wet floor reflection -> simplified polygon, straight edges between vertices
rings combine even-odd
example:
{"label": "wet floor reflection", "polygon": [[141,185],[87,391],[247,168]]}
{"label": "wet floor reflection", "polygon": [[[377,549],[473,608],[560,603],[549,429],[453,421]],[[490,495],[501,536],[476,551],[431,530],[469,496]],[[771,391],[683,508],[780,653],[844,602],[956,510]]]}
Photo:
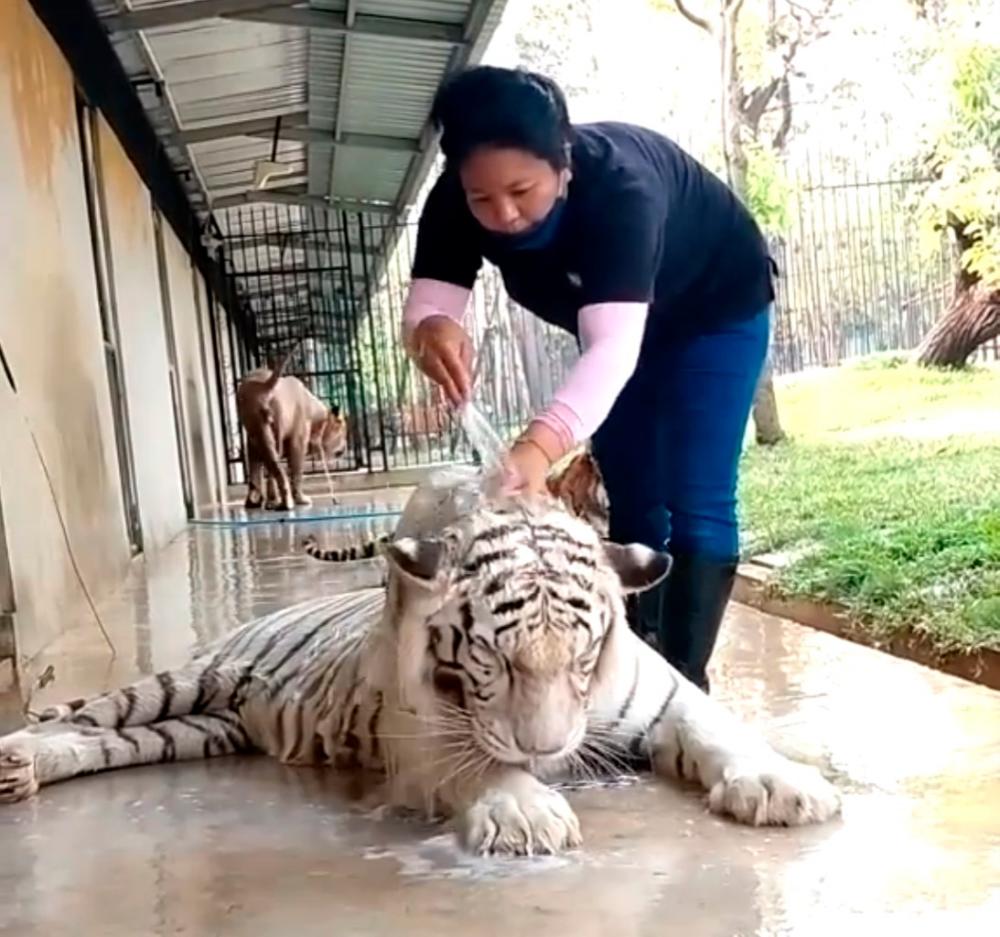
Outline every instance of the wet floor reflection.
{"label": "wet floor reflection", "polygon": [[[781,935],[995,935],[1000,917],[1000,695],[745,608],[734,608],[715,665],[715,692],[786,752],[814,762],[837,779],[847,793],[844,820],[801,832],[749,830],[707,816],[697,796],[643,779],[627,787],[570,792],[588,840],[578,855],[516,863],[473,860],[460,853],[447,829],[371,811],[356,783],[329,772],[285,768],[264,759],[238,759],[113,773],[46,789],[36,801],[0,811],[0,934],[33,937],[145,935],[510,934],[541,927],[557,935]],[[350,573],[298,554],[305,527],[330,545],[392,529],[392,517],[350,521],[289,520],[253,526],[198,526],[149,564],[138,564],[125,589],[100,609],[119,654],[111,661],[95,627],[85,620],[50,652],[55,681],[36,695],[36,704],[113,685],[183,660],[194,643],[207,641],[247,618],[319,592],[377,583],[381,573],[374,562]]]}

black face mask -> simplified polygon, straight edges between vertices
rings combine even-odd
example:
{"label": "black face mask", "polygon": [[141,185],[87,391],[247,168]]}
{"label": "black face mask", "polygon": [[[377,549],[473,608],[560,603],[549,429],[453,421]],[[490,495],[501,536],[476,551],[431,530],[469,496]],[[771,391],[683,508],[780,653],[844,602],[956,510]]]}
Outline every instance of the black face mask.
{"label": "black face mask", "polygon": [[507,251],[539,250],[550,246],[557,234],[567,201],[566,195],[562,195],[557,198],[548,214],[529,228],[516,233],[486,232],[487,237],[498,249]]}

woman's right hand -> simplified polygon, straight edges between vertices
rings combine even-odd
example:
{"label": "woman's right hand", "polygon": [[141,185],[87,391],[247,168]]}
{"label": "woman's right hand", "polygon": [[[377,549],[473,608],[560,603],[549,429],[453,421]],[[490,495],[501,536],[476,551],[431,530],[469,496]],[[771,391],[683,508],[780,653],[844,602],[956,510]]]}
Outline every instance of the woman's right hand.
{"label": "woman's right hand", "polygon": [[445,315],[433,315],[423,320],[413,332],[408,343],[413,357],[421,371],[440,386],[452,405],[458,407],[467,401],[471,393],[473,350],[471,339],[461,325]]}

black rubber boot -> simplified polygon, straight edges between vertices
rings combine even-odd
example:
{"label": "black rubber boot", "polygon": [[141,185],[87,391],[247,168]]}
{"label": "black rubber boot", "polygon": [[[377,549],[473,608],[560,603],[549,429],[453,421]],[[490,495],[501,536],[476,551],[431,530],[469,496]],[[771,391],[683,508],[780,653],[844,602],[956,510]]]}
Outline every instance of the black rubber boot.
{"label": "black rubber boot", "polygon": [[709,685],[706,669],[717,639],[722,619],[735,581],[736,561],[722,562],[692,555],[674,554],[674,563],[668,578],[652,590],[629,598],[627,608],[632,629],[658,649],[668,661],[691,681],[708,693]]}

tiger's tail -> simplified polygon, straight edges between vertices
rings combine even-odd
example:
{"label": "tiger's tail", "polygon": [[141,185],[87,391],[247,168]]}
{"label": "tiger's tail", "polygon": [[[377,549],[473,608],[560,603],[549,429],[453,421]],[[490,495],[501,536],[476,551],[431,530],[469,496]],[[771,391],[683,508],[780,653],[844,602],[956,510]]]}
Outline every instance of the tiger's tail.
{"label": "tiger's tail", "polygon": [[341,563],[374,558],[379,555],[381,548],[390,542],[391,538],[387,534],[379,537],[370,539],[359,544],[354,544],[338,549],[323,549],[314,536],[307,537],[302,544],[305,553],[317,560],[328,562]]}
{"label": "tiger's tail", "polygon": [[294,343],[285,354],[274,366],[267,380],[263,382],[264,389],[268,394],[275,389],[279,381],[284,375],[284,371],[297,349],[303,339],[299,338]]}

